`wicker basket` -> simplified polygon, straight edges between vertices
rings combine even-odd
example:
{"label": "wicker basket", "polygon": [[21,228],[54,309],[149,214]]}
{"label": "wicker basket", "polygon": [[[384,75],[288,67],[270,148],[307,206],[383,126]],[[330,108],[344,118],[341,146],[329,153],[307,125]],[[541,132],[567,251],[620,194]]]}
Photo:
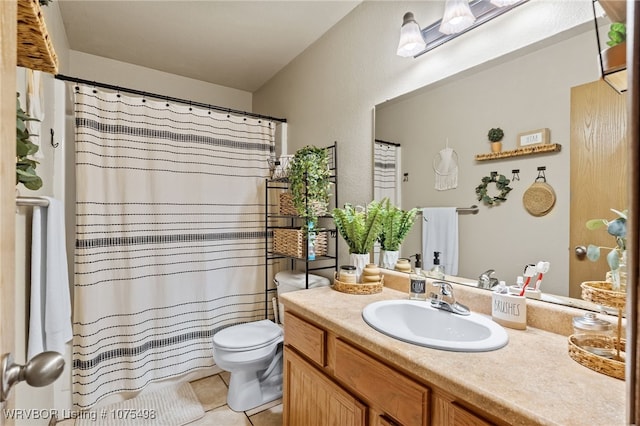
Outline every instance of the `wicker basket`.
{"label": "wicker basket", "polygon": [[[282,192],[279,197],[279,215],[286,215],[297,216],[298,213],[293,203],[292,196],[291,192]],[[311,201],[311,206],[316,216],[323,216],[327,214],[327,208],[320,203]]]}
{"label": "wicker basket", "polygon": [[58,70],[58,60],[46,28],[43,15],[38,0],[18,0],[17,15],[17,65],[26,68],[42,71],[53,74],[57,74]]}
{"label": "wicker basket", "polygon": [[[584,349],[577,345],[575,336],[571,335],[568,339],[568,348],[570,357],[582,365],[595,371],[621,380],[625,380],[625,363],[624,358],[625,342],[624,338],[620,340],[620,359],[611,359],[594,354]],[[604,347],[599,340],[595,339],[588,343],[594,347]]]}
{"label": "wicker basket", "polygon": [[384,285],[384,276],[382,276],[380,281],[376,282],[364,283],[346,283],[338,280],[336,275],[333,283],[332,288],[343,293],[364,295],[380,293]]}
{"label": "wicker basket", "polygon": [[624,309],[626,302],[626,291],[624,288],[619,291],[612,291],[612,283],[604,281],[586,281],[581,284],[582,292],[582,299],[600,305],[613,308]]}
{"label": "wicker basket", "polygon": [[[306,241],[306,232],[301,229],[274,229],[273,234],[273,251],[276,253],[298,258],[304,258],[306,255],[307,242]],[[327,254],[327,232],[321,231],[316,233],[314,246],[316,256],[323,256]]]}

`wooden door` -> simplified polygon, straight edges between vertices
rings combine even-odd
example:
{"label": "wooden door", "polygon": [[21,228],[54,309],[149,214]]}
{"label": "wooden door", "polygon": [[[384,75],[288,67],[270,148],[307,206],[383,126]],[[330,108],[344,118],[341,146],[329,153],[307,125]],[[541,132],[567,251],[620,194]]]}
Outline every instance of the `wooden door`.
{"label": "wooden door", "polygon": [[356,399],[338,386],[289,348],[285,346],[284,363],[284,373],[283,424],[287,426],[303,425],[308,426],[328,426],[332,425],[349,426],[362,426],[366,424],[366,418],[367,408]]}
{"label": "wooden door", "polygon": [[626,94],[619,94],[604,81],[601,80],[571,88],[570,173],[570,274],[569,297],[581,298],[580,284],[584,281],[603,280],[609,268],[605,259],[607,251],[602,253],[601,260],[592,263],[585,257],[581,258],[576,255],[575,248],[592,244],[607,247],[615,247],[615,239],[604,230],[587,230],[585,224],[588,220],[599,218],[613,219],[617,217],[610,209],[624,210],[628,208],[627,181],[628,172],[627,113]]}
{"label": "wooden door", "polygon": [[[15,157],[16,71],[16,46],[17,4],[16,0],[1,0],[0,5],[0,355],[14,351],[14,326],[15,322],[13,305],[14,301],[15,259]],[[2,405],[3,410],[12,408],[14,402],[10,399]],[[5,415],[0,415],[0,425],[11,423],[4,420]]]}

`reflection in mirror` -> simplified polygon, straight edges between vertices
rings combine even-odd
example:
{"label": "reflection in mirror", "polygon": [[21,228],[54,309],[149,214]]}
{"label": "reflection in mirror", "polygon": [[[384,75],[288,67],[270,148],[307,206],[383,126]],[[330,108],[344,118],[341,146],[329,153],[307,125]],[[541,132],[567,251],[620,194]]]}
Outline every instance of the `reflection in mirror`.
{"label": "reflection in mirror", "polygon": [[[415,207],[466,207],[478,203],[480,211],[478,215],[458,215],[459,241],[457,276],[464,277],[466,282],[476,284],[480,275],[490,269],[495,270],[494,276],[512,286],[527,264],[546,261],[551,263],[540,288],[548,301],[564,302],[570,294],[569,262],[574,253],[569,246],[570,198],[574,193],[574,182],[570,182],[570,167],[585,167],[571,163],[571,88],[600,80],[595,34],[592,23],[583,25],[444,80],[376,106],[375,117],[375,138],[400,144],[403,152],[400,169],[394,176],[404,176],[400,183],[402,196],[399,205],[404,209]],[[503,151],[515,150],[522,142],[517,135],[534,133],[538,129],[550,129],[550,142],[561,145],[561,151],[519,156],[487,161],[476,161],[476,155],[490,153],[487,131],[495,126],[504,130]],[[523,204],[523,193],[535,183],[540,166],[545,166],[546,182],[557,198],[553,207],[542,215],[532,215]],[[448,145],[458,156],[457,186],[449,189],[437,189],[434,159]],[[506,200],[490,205],[477,199],[475,189],[493,172],[506,177],[512,190],[505,196]],[[423,251],[421,224],[416,224],[402,245],[400,256],[405,258]],[[587,188],[590,192],[606,191],[610,183],[601,182],[597,186]],[[488,187],[490,197],[500,196],[500,188],[491,182]],[[423,253],[424,269],[429,269],[433,253]],[[603,278],[607,265],[601,264]],[[602,125],[617,126],[617,121]],[[425,55],[417,60],[429,60]],[[605,208],[624,208],[612,205]]]}

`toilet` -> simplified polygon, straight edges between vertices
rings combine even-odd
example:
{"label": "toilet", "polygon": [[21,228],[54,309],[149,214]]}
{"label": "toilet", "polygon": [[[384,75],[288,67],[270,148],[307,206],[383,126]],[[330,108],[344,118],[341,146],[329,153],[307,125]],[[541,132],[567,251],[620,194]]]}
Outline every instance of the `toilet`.
{"label": "toilet", "polygon": [[246,411],[266,403],[282,397],[282,377],[283,333],[282,328],[270,320],[263,320],[235,325],[224,329],[213,335],[213,343],[214,360],[220,368],[231,373],[227,399],[227,405],[234,411]]}

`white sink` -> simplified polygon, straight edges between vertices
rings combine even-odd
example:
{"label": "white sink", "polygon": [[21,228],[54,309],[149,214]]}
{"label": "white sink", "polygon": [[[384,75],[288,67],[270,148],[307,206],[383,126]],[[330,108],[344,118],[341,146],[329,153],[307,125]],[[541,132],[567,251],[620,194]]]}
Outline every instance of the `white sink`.
{"label": "white sink", "polygon": [[508,336],[503,327],[484,316],[472,312],[466,316],[455,314],[431,307],[428,301],[400,300],[388,300],[371,303],[365,307],[362,314],[364,321],[374,329],[391,337],[410,343],[431,348],[462,352],[478,352],[496,350],[508,344]]}

